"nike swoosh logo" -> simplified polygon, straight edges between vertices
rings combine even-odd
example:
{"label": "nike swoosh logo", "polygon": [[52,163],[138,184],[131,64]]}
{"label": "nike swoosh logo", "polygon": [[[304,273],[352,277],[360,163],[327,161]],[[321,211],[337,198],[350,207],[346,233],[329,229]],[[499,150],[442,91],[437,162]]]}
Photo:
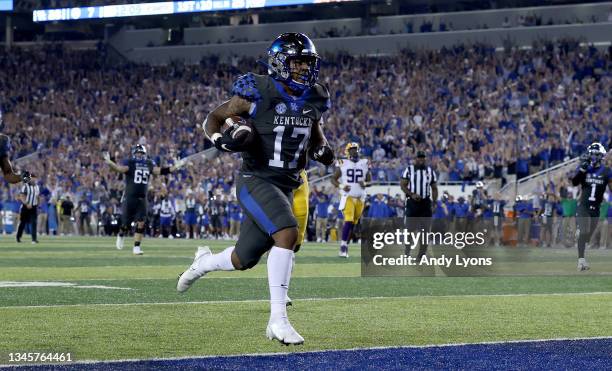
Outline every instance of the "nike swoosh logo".
{"label": "nike swoosh logo", "polygon": [[312,111],[312,109],[304,109],[303,112],[303,114],[306,114]]}
{"label": "nike swoosh logo", "polygon": [[230,152],[232,152],[229,148],[228,149],[226,144],[221,144],[221,147],[227,151]]}

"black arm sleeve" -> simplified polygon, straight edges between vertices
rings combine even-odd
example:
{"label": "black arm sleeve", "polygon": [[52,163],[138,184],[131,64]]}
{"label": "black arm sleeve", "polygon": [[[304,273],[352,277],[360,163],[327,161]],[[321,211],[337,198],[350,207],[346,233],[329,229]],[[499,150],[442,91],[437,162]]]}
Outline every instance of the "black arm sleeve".
{"label": "black arm sleeve", "polygon": [[160,175],[167,175],[171,173],[169,167],[161,167],[160,170]]}
{"label": "black arm sleeve", "polygon": [[584,171],[578,170],[571,180],[573,186],[577,186],[583,183],[586,178],[586,172]]}

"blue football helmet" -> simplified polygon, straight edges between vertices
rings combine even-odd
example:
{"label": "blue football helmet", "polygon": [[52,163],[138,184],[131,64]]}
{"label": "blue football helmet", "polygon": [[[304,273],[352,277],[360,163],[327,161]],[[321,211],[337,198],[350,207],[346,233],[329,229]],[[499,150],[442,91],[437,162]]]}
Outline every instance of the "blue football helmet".
{"label": "blue football helmet", "polygon": [[147,155],[147,151],[145,146],[141,144],[138,144],[132,147],[132,157],[136,159],[141,160],[146,159]]}
{"label": "blue football helmet", "polygon": [[[301,92],[314,86],[317,81],[320,68],[320,57],[317,52],[314,43],[305,35],[301,33],[283,33],[274,40],[268,50],[268,58],[267,63],[264,63],[268,69],[268,73],[271,77],[288,85],[292,90]],[[307,73],[300,73],[299,76],[292,76],[290,65],[291,60],[299,60],[307,63],[309,67]]]}

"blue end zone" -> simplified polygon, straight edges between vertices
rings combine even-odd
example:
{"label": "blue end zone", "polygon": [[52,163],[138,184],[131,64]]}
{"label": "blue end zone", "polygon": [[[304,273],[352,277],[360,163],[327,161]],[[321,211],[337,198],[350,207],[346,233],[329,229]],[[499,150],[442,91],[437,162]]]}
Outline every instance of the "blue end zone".
{"label": "blue end zone", "polygon": [[483,370],[500,369],[525,370],[532,369],[559,369],[600,370],[612,368],[612,338],[604,339],[562,340],[447,346],[388,348],[380,349],[345,350],[272,355],[193,358],[167,360],[133,361],[19,368],[24,369],[67,370],[104,370],[125,369],[152,370],[167,369],[246,370],[263,369],[290,370],[353,369],[383,369],[387,370],[412,369],[479,369]]}

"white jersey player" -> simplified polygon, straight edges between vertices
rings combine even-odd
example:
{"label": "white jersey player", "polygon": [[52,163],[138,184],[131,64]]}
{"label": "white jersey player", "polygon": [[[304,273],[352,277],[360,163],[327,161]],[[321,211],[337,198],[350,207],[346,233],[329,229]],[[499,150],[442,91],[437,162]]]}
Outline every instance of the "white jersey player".
{"label": "white jersey player", "polygon": [[354,225],[357,224],[363,212],[366,194],[365,189],[371,180],[370,167],[370,161],[367,159],[359,159],[360,146],[353,142],[348,144],[345,149],[345,153],[348,159],[338,161],[337,166],[332,183],[340,189],[341,199],[339,207],[343,214],[344,218],[344,224],[342,230],[340,252],[338,256],[348,258],[348,244]]}

